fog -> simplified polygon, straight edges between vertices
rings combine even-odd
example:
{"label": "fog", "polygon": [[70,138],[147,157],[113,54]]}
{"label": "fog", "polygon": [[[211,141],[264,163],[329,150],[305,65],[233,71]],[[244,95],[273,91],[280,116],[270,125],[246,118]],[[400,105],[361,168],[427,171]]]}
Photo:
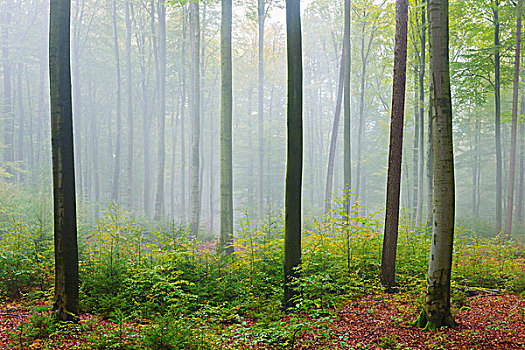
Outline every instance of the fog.
{"label": "fog", "polygon": [[[72,4],[71,49],[77,200],[81,218],[93,223],[112,202],[136,217],[185,225],[190,221],[192,134],[191,104],[198,92],[200,103],[199,154],[200,232],[219,234],[220,189],[220,15],[219,1],[200,1],[199,92],[190,79],[192,64],[188,6],[173,1],[166,4],[165,63],[162,54],[163,31],[159,14],[163,3],[156,1],[73,0]],[[264,47],[259,58],[259,31],[256,0],[234,1],[233,32],[233,177],[235,226],[246,216],[255,224],[276,220],[284,210],[284,187],[286,156],[286,45],[283,0],[265,0]],[[1,94],[0,125],[0,178],[5,192],[26,191],[42,199],[42,205],[51,211],[51,157],[48,71],[48,0],[2,0],[0,8],[0,65]],[[490,40],[478,39],[482,46],[475,47],[467,28],[471,15],[490,37],[491,25],[481,15],[464,14],[451,21],[451,49],[457,222],[489,237],[496,232],[496,172],[494,74],[491,69]],[[351,37],[351,102],[352,198],[361,205],[359,215],[382,214],[385,203],[393,65],[395,9],[392,3],[361,0],[353,2]],[[328,159],[336,112],[343,37],[343,1],[312,0],[302,2],[304,86],[304,134],[303,217],[306,225],[325,212]],[[417,71],[421,69],[417,9],[411,6],[401,192],[402,216],[424,224],[428,211],[428,179],[427,174],[429,82],[427,53],[424,90],[424,117],[421,122]],[[512,107],[512,19],[502,19],[502,122],[501,126],[503,213],[506,205],[510,146],[510,115]],[[525,232],[523,224],[523,115],[518,140],[514,233]],[[331,193],[340,197],[343,187],[343,122],[341,117],[338,129]],[[260,61],[264,79],[260,90]],[[456,11],[460,2],[453,2],[452,11]],[[164,152],[165,165],[158,165]],[[165,112],[161,102],[165,95]]]}

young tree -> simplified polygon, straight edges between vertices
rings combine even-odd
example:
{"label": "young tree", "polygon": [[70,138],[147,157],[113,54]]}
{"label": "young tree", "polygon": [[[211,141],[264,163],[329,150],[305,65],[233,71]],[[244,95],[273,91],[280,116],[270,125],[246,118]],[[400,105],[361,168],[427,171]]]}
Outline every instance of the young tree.
{"label": "young tree", "polygon": [[392,95],[391,125],[387,184],[386,207],[383,247],[382,254],[381,277],[381,282],[386,289],[391,291],[395,285],[395,265],[399,218],[399,210],[401,175],[402,151],[405,96],[406,78],[407,42],[408,4],[408,0],[396,0],[396,29],[394,59],[394,70]]}
{"label": "young tree", "polygon": [[514,198],[515,176],[517,140],[518,118],[518,96],[519,84],[520,62],[521,36],[521,26],[522,0],[519,0],[517,5],[518,7],[518,13],[516,27],[516,39],[515,56],[514,71],[513,94],[512,122],[511,133],[511,143],[509,172],[507,200],[507,207],[504,234],[508,238],[510,238],[512,227],[512,223],[514,208]]}
{"label": "young tree", "polygon": [[70,0],[50,0],[49,63],[52,145],[53,167],[54,221],[55,239],[55,292],[53,309],[59,319],[64,320],[78,320],[79,304],[78,248],[77,243],[76,209],[73,140],[70,53]]}
{"label": "young tree", "polygon": [[431,87],[433,131],[434,153],[433,161],[434,181],[434,220],[430,252],[426,297],[424,307],[416,322],[418,326],[433,330],[443,326],[455,327],[456,324],[450,312],[450,288],[455,218],[455,194],[453,148],[452,135],[452,106],[449,69],[449,39],[448,0],[428,0]]}
{"label": "young tree", "polygon": [[232,0],[222,0],[221,35],[221,168],[221,183],[220,188],[221,204],[220,216],[221,220],[220,237],[220,244],[222,248],[229,255],[233,253],[233,175],[232,169],[233,165],[232,156],[232,104],[233,100],[232,95]]}
{"label": "young tree", "polygon": [[288,74],[287,83],[288,87],[287,98],[287,132],[288,136],[287,151],[286,185],[285,196],[285,247],[284,270],[284,308],[292,306],[292,299],[295,293],[291,285],[292,280],[300,274],[299,270],[301,262],[301,199],[303,156],[303,138],[302,109],[303,99],[302,82],[303,78],[302,65],[301,21],[300,16],[300,0],[286,0],[287,66]]}

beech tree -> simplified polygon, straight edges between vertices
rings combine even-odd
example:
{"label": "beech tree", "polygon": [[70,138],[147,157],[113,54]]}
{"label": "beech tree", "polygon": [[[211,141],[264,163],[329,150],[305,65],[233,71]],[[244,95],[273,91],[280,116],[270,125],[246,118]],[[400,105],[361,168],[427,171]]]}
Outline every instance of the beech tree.
{"label": "beech tree", "polygon": [[390,143],[388,167],[385,222],[381,270],[381,282],[388,291],[391,291],[395,285],[395,265],[399,219],[399,211],[403,134],[406,77],[408,5],[408,0],[396,0],[396,29],[394,59],[394,73],[393,82],[390,136]]}
{"label": "beech tree", "polygon": [[220,216],[221,220],[220,233],[220,244],[227,254],[233,254],[233,192],[232,129],[232,33],[232,0],[222,0],[221,35],[221,172],[221,183],[220,187],[221,205],[221,209]]}
{"label": "beech tree", "polygon": [[70,50],[70,0],[50,0],[49,50],[49,67],[50,89],[53,178],[55,269],[55,291],[53,309],[57,317],[61,320],[78,320],[79,308],[79,283],[75,183],[73,144],[73,131],[71,85]]}
{"label": "beech tree", "polygon": [[430,252],[426,295],[424,307],[416,323],[420,327],[433,330],[443,326],[455,327],[456,323],[453,318],[450,309],[450,289],[454,233],[455,219],[455,195],[452,129],[452,104],[450,84],[449,61],[449,7],[448,0],[428,0],[431,87],[434,157],[433,155],[434,199],[434,221]]}
{"label": "beech tree", "polygon": [[287,148],[286,182],[285,199],[285,246],[284,269],[284,308],[292,307],[295,292],[290,283],[300,275],[301,253],[301,201],[303,158],[303,139],[302,120],[303,86],[301,29],[300,6],[300,0],[286,0],[286,31],[287,53],[287,69],[288,73],[287,82],[288,89],[287,94],[287,133],[288,137]]}

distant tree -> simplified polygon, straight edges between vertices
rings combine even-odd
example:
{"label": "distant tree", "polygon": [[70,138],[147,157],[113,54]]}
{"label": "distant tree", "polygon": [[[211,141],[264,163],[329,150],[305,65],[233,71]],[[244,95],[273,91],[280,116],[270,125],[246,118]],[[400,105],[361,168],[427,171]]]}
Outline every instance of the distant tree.
{"label": "distant tree", "polygon": [[126,72],[126,83],[127,87],[126,91],[127,103],[128,138],[127,143],[127,170],[126,168],[128,184],[127,185],[128,207],[133,208],[134,186],[133,162],[134,156],[134,135],[133,96],[133,86],[131,60],[131,39],[132,23],[131,10],[132,4],[127,0],[126,0],[124,5],[125,11],[125,25],[126,29],[125,50]]}
{"label": "distant tree", "polygon": [[196,1],[191,1],[189,7],[190,52],[191,60],[190,67],[191,79],[190,108],[192,124],[191,133],[190,180],[191,231],[194,237],[197,237],[200,219],[200,148],[200,35],[199,12],[199,3]]}
{"label": "distant tree", "polygon": [[503,164],[502,157],[501,134],[501,73],[500,60],[501,50],[500,37],[499,0],[491,0],[493,18],[494,32],[494,91],[495,101],[495,126],[496,166],[496,233],[500,232],[502,228],[502,220],[503,186]]}
{"label": "distant tree", "polygon": [[122,121],[121,118],[121,82],[120,63],[119,46],[117,24],[117,11],[116,0],[112,0],[112,24],[114,44],[115,59],[116,97],[116,141],[112,182],[112,200],[118,203],[119,197],[120,166],[121,144]]}
{"label": "distant tree", "polygon": [[421,327],[434,330],[443,326],[455,327],[456,323],[451,315],[450,306],[450,289],[455,216],[455,196],[452,128],[452,107],[449,66],[449,39],[448,0],[428,0],[429,26],[430,62],[432,110],[434,149],[433,165],[434,177],[434,222],[430,253],[426,295],[424,307],[416,323]]}
{"label": "distant tree", "polygon": [[232,91],[232,0],[222,0],[221,33],[221,169],[221,183],[220,187],[221,205],[220,216],[221,220],[220,233],[220,245],[228,255],[233,253],[233,173],[232,169],[233,165],[232,156],[232,106],[233,102]]}
{"label": "distant tree", "polygon": [[521,36],[521,29],[522,25],[521,21],[522,13],[522,0],[519,0],[517,5],[518,7],[518,11],[516,27],[516,38],[514,71],[513,94],[512,122],[511,131],[511,143],[508,188],[508,192],[506,216],[504,233],[507,238],[510,238],[512,227],[512,222],[514,210],[515,175],[516,163],[517,136],[518,126],[518,98],[519,86],[520,64]]}
{"label": "distant tree", "polygon": [[351,178],[351,34],[351,0],[345,0],[344,7],[344,42],[343,46],[344,64],[344,177],[345,213],[346,218],[348,219],[350,215],[350,200]]}
{"label": "distant tree", "polygon": [[285,247],[284,270],[284,308],[292,306],[292,298],[296,294],[291,285],[292,280],[300,275],[301,253],[301,202],[303,155],[303,130],[302,119],[303,89],[301,21],[300,14],[300,0],[286,0],[286,25],[288,84],[287,101],[287,132],[288,136],[287,151],[286,185],[285,196]]}
{"label": "distant tree", "polygon": [[55,291],[53,309],[59,319],[78,321],[79,303],[78,248],[77,243],[76,208],[73,144],[72,107],[71,86],[70,53],[70,0],[51,0],[50,4],[49,49],[49,67],[50,87],[53,178],[55,247]]}
{"label": "distant tree", "polygon": [[394,56],[394,71],[393,82],[390,136],[390,143],[388,167],[386,202],[386,208],[382,256],[381,273],[381,282],[388,291],[392,291],[395,284],[395,266],[399,219],[399,211],[401,176],[402,150],[406,79],[408,4],[408,0],[396,0],[396,30]]}
{"label": "distant tree", "polygon": [[4,160],[6,163],[7,172],[13,176],[13,172],[11,166],[14,159],[14,147],[13,143],[14,135],[14,130],[13,103],[11,94],[12,90],[11,83],[11,64],[9,48],[9,32],[12,16],[12,0],[7,0],[2,11],[2,26],[1,30],[2,52],[2,65],[3,87],[3,113],[5,120],[5,126],[3,131],[5,147]]}
{"label": "distant tree", "polygon": [[164,203],[164,180],[166,151],[165,140],[166,97],[166,8],[163,2],[159,0],[158,3],[159,40],[159,84],[160,88],[159,94],[160,100],[159,123],[158,157],[158,165],[157,188],[155,207],[155,213],[154,220],[160,220],[164,215],[165,206]]}

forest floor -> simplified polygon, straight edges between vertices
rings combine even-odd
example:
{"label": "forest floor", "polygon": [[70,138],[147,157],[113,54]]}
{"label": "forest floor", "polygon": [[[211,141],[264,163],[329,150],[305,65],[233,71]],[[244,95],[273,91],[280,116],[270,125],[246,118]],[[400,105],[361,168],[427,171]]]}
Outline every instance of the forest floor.
{"label": "forest floor", "polygon": [[[468,298],[461,309],[454,311],[455,318],[459,325],[456,329],[443,329],[435,332],[423,331],[411,325],[418,312],[414,296],[406,293],[390,294],[379,293],[349,300],[339,309],[331,310],[332,317],[320,327],[303,327],[295,339],[285,347],[277,344],[260,346],[251,337],[248,328],[254,326],[254,321],[246,320],[240,323],[222,326],[221,344],[216,349],[320,349],[525,349],[525,299],[520,296],[507,294],[497,295],[481,295]],[[64,327],[36,340],[30,340],[29,334],[34,330],[34,326],[50,307],[49,301],[17,301],[0,304],[0,349],[140,349],[140,346],[130,347],[124,344],[139,344],[143,335],[144,325],[124,320],[120,323],[109,322],[93,315],[85,314],[81,315],[80,326],[70,326]],[[277,321],[284,324],[298,321],[297,316],[292,320],[289,316]],[[113,347],[105,347],[108,338],[113,338]],[[41,325],[45,331],[45,318],[42,318]],[[306,324],[315,325],[314,321]],[[301,318],[308,319],[308,315]]]}

